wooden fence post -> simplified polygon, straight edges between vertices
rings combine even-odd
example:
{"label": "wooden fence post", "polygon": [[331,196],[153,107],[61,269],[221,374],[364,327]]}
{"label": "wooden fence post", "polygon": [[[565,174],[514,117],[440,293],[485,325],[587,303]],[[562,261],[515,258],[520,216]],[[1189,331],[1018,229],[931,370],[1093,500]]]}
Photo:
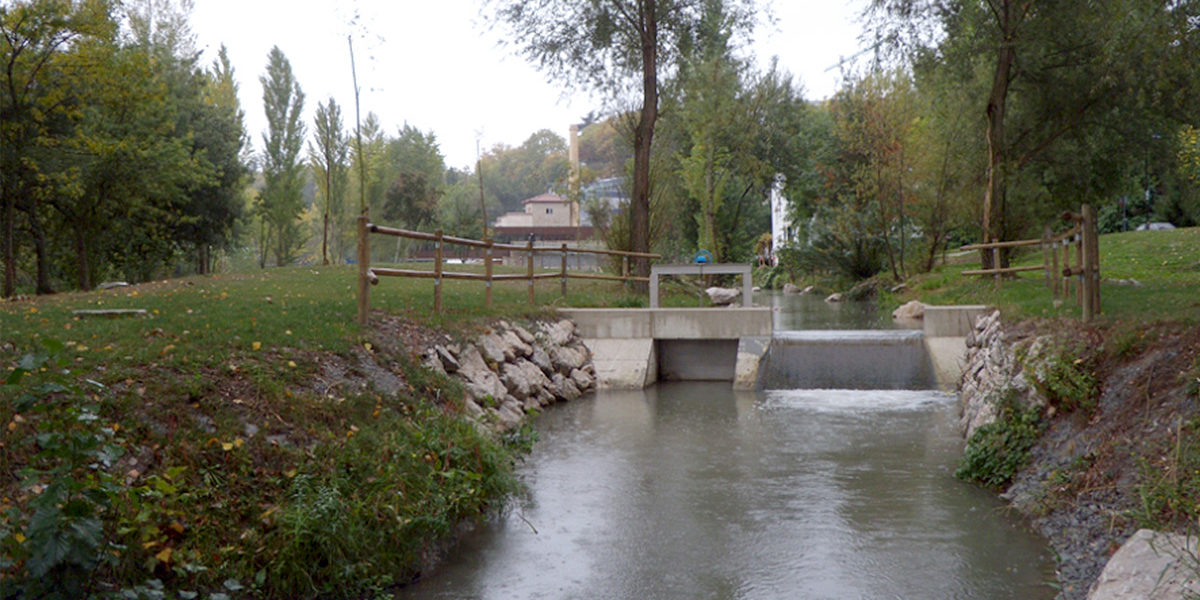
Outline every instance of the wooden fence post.
{"label": "wooden fence post", "polygon": [[1080,278],[1075,283],[1075,303],[1081,307],[1084,306],[1084,230],[1080,229],[1079,235],[1075,239],[1075,265],[1071,272]]}
{"label": "wooden fence post", "polygon": [[485,263],[485,309],[491,309],[492,305],[493,264],[493,240],[489,238],[485,240],[485,253],[484,257]]}
{"label": "wooden fence post", "polygon": [[368,234],[368,216],[364,214],[358,217],[357,226],[357,247],[358,281],[357,318],[360,325],[367,325],[369,306],[369,283],[367,275],[369,268],[370,258]]}
{"label": "wooden fence post", "polygon": [[435,313],[441,313],[442,309],[443,249],[443,231],[439,228],[435,233],[436,238],[435,243],[435,259],[434,270],[435,274],[434,289],[434,309]]}
{"label": "wooden fence post", "polygon": [[561,248],[561,296],[564,297],[567,295],[567,264],[568,260],[567,245],[566,243],[562,243]]}
{"label": "wooden fence post", "polygon": [[1091,205],[1083,204],[1081,212],[1083,217],[1081,227],[1081,239],[1082,279],[1081,283],[1083,316],[1085,322],[1091,321],[1099,311],[1099,287],[1098,244],[1096,211]]}
{"label": "wooden fence post", "polygon": [[1070,300],[1070,277],[1067,273],[1070,269],[1070,235],[1062,239],[1062,272],[1062,300]]}
{"label": "wooden fence post", "polygon": [[529,302],[531,306],[535,305],[534,270],[533,239],[531,235],[527,242],[527,269]]}
{"label": "wooden fence post", "polygon": [[1045,281],[1048,289],[1053,290],[1054,288],[1052,277],[1052,269],[1050,256],[1052,253],[1052,229],[1047,225],[1044,229],[1042,241],[1043,257],[1043,269]]}
{"label": "wooden fence post", "polygon": [[[992,269],[1001,269],[1001,264],[1000,258],[1001,256],[1001,252],[999,247],[994,247],[991,249],[992,255]],[[998,272],[994,276],[997,283],[1001,281],[1002,277],[1002,273]]]}
{"label": "wooden fence post", "polygon": [[1059,267],[1058,242],[1053,240],[1050,247],[1049,252],[1052,264],[1051,279],[1053,294],[1056,300],[1060,295],[1062,280],[1062,274]]}

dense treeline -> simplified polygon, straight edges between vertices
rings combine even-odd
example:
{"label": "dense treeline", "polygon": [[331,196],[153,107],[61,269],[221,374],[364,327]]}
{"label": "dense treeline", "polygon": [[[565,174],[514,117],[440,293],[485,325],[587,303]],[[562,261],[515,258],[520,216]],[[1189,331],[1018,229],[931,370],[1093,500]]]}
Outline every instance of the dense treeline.
{"label": "dense treeline", "polygon": [[[626,76],[602,64],[580,64],[589,85],[611,78],[608,116],[587,115],[581,135],[582,181],[623,176],[628,198],[648,193],[648,224],[636,225],[636,201],[611,221],[605,207],[584,207],[610,246],[634,249],[637,227],[647,226],[652,249],[677,260],[705,248],[718,260],[748,260],[768,243],[770,189],[782,183],[797,238],[773,241],[789,277],[816,272],[854,280],[885,272],[897,280],[933,267],[943,250],[960,243],[1036,236],[1057,213],[1086,201],[1099,206],[1106,231],[1161,220],[1185,227],[1200,221],[1200,71],[1200,8],[1195,1],[1120,0],[1098,8],[1058,1],[873,0],[865,16],[873,52],[868,62],[845,69],[842,88],[826,101],[806,101],[801,83],[772,62],[759,68],[744,43],[754,21],[752,2],[662,2],[671,32],[661,37],[649,162],[639,162],[648,115]],[[232,70],[223,50],[211,65],[201,65],[188,28],[189,3],[17,0],[0,5],[3,52],[0,145],[4,294],[90,287],[107,278],[141,280],[165,274],[210,271],[219,257],[243,266],[347,261],[353,257],[353,218],[365,209],[376,222],[479,238],[494,218],[547,190],[570,196],[566,139],[549,129],[536,132],[520,145],[485,148],[475,166],[448,169],[434,133],[406,124],[390,136],[372,112],[362,120],[360,147],[335,100],[318,101],[312,121],[303,119],[306,97],[282,51],[272,49],[260,78],[268,124],[258,155],[251,153]],[[402,259],[406,247],[376,240],[375,256]],[[636,187],[638,169],[648,169],[646,188]]]}
{"label": "dense treeline", "polygon": [[228,246],[242,206],[245,136],[230,65],[223,51],[212,66],[200,66],[187,34],[186,22],[149,2],[118,4],[99,0],[75,2],[15,2],[0,8],[0,33],[3,37],[2,125],[0,129],[0,188],[3,205],[4,296],[13,295],[18,285],[43,294],[65,286],[89,288],[100,279],[113,276],[142,280],[162,270],[188,261],[198,273],[209,270],[213,250]]}

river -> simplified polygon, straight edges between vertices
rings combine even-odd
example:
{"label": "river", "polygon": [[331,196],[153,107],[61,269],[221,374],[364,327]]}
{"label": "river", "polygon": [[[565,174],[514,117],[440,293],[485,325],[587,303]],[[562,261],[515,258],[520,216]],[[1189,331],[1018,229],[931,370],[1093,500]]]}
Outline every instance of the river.
{"label": "river", "polygon": [[[726,381],[664,383],[643,391],[609,391],[550,409],[534,421],[540,438],[520,469],[530,492],[502,515],[471,533],[442,565],[420,582],[402,590],[401,598],[426,599],[946,599],[1053,598],[1053,561],[1043,541],[1012,520],[992,493],[955,480],[952,474],[962,451],[955,396],[933,391],[789,390],[734,392]],[[809,325],[831,329],[827,321]]]}

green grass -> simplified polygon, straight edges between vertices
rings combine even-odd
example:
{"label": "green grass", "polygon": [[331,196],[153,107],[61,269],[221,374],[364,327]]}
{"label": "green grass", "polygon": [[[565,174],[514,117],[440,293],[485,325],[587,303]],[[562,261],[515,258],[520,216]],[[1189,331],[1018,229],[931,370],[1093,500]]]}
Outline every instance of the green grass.
{"label": "green grass", "polygon": [[[1109,320],[1178,320],[1194,323],[1200,319],[1200,227],[1167,231],[1145,231],[1104,235],[1100,237],[1101,318]],[[911,295],[931,304],[989,304],[1016,318],[1041,317],[1078,317],[1082,311],[1071,299],[1056,306],[1054,295],[1046,286],[1041,272],[1023,273],[996,283],[994,279],[960,275],[962,271],[978,268],[978,262],[940,266],[932,272],[915,278],[910,283]],[[1023,253],[1012,262],[1014,266],[1043,264],[1040,250]],[[1117,284],[1118,280],[1136,280],[1141,286]]]}
{"label": "green grass", "polygon": [[[87,293],[73,293],[0,303],[0,381],[24,374],[19,383],[0,388],[0,567],[0,597],[40,594],[74,598],[107,590],[164,587],[169,593],[230,591],[229,581],[248,597],[352,597],[385,588],[410,576],[435,541],[500,504],[518,488],[511,467],[528,440],[520,435],[499,439],[481,434],[461,415],[461,386],[424,371],[390,331],[355,324],[355,267],[296,267],[241,274],[195,277]],[[432,280],[386,278],[372,289],[372,309],[442,333],[471,334],[492,318],[533,318],[558,305],[621,305],[632,297],[620,283],[571,280],[564,299],[557,280],[537,282],[537,303],[530,306],[524,282],[496,283],[493,308],[484,308],[482,283],[445,281],[443,314],[432,312]],[[364,360],[399,377],[405,383],[395,396],[374,390]],[[71,310],[139,307],[150,313],[144,318],[77,318]],[[84,588],[53,587],[71,580]],[[63,555],[45,549],[72,548]]]}

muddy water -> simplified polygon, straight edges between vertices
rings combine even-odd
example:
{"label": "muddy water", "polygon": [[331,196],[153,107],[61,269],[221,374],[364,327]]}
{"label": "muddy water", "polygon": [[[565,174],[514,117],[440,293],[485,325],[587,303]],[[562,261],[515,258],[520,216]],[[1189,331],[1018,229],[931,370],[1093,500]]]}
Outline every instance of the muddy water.
{"label": "muddy water", "polygon": [[934,392],[890,391],[810,391],[732,392],[727,383],[672,383],[637,392],[608,392],[550,410],[535,422],[541,438],[522,470],[531,490],[528,497],[502,518],[470,535],[439,570],[403,592],[402,598],[547,599],[796,599],[938,599],[1051,598],[1052,561],[1042,542],[1008,519],[990,493],[956,481],[951,474],[963,446],[955,428],[954,397]]}

